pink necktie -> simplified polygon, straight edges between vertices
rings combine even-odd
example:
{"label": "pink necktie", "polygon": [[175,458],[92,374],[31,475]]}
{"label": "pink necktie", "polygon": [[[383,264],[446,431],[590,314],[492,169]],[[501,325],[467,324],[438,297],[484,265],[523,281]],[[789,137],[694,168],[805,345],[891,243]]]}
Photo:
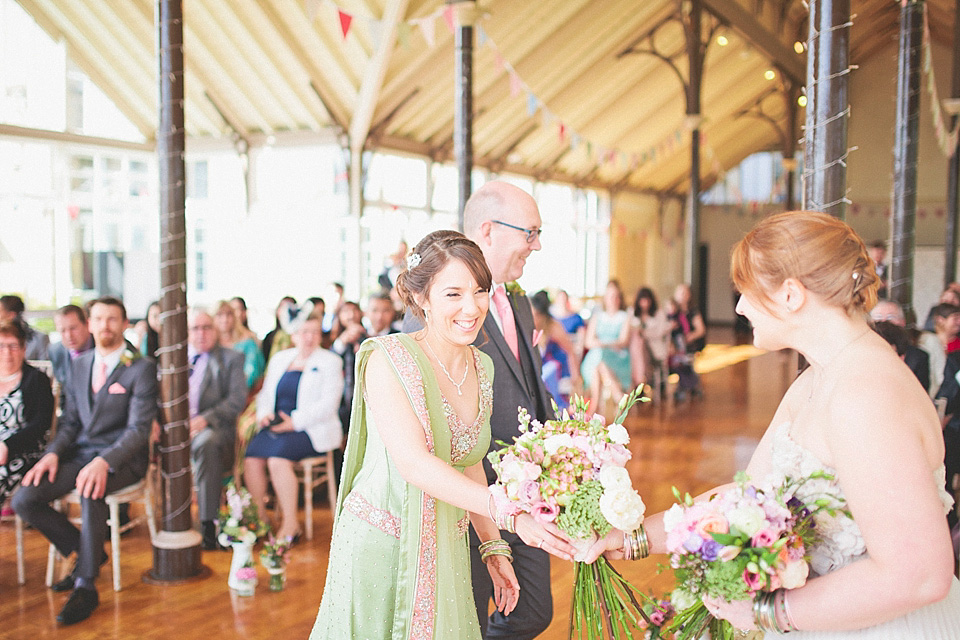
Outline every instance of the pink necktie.
{"label": "pink necktie", "polygon": [[515,358],[519,361],[518,340],[514,315],[506,293],[505,287],[496,287],[493,297],[493,300],[500,318],[503,336]]}
{"label": "pink necktie", "polygon": [[105,384],[107,377],[107,366],[105,361],[101,361],[94,374],[92,381],[92,390],[95,395]]}

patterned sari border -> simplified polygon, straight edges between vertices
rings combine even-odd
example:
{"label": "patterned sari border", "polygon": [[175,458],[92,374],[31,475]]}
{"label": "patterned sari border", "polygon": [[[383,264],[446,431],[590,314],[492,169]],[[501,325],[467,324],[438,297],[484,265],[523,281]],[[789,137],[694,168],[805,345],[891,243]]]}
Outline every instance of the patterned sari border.
{"label": "patterned sari border", "polygon": [[395,538],[399,539],[401,534],[401,519],[386,511],[374,506],[354,490],[344,501],[344,508],[372,526]]}

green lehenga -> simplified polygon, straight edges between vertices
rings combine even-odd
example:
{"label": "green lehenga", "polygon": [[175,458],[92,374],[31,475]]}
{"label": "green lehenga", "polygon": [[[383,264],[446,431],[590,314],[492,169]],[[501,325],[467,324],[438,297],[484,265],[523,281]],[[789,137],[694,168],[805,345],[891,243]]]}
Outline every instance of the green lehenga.
{"label": "green lehenga", "polygon": [[[470,523],[465,510],[437,500],[405,482],[389,458],[367,407],[366,395],[375,391],[367,389],[355,394],[324,593],[311,640],[438,638],[479,639],[480,635],[472,591],[467,531]],[[487,356],[471,347],[480,383],[480,414],[473,425],[463,425],[444,400],[426,355],[409,335],[398,334],[366,340],[357,355],[357,381],[361,385],[370,355],[377,349],[384,351],[420,420],[431,452],[460,472],[483,459],[490,443],[489,418],[492,405],[492,364]]]}

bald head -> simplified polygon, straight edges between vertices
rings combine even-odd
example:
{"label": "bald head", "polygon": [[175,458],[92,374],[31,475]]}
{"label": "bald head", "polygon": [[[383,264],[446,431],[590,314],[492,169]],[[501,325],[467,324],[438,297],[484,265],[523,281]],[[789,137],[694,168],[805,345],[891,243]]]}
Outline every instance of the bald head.
{"label": "bald head", "polygon": [[522,274],[526,260],[532,252],[541,249],[539,234],[528,243],[528,231],[541,229],[542,222],[536,201],[527,193],[518,187],[502,181],[492,181],[486,183],[471,195],[464,208],[464,234],[480,246],[495,283],[504,283],[518,279]]}
{"label": "bald head", "polygon": [[887,300],[880,300],[874,307],[870,313],[872,319],[876,322],[887,322],[902,327],[906,325],[904,314],[899,304],[895,302]]}

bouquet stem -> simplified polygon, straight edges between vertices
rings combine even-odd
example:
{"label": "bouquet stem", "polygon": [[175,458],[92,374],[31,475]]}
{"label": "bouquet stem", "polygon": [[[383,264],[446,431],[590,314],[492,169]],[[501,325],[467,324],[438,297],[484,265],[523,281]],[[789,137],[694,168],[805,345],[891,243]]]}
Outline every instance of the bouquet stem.
{"label": "bouquet stem", "polygon": [[569,638],[581,640],[625,640],[633,637],[633,632],[643,630],[642,624],[651,625],[650,619],[634,595],[635,588],[620,575],[605,558],[601,557],[591,565],[580,562],[575,562],[574,594],[571,609]]}

